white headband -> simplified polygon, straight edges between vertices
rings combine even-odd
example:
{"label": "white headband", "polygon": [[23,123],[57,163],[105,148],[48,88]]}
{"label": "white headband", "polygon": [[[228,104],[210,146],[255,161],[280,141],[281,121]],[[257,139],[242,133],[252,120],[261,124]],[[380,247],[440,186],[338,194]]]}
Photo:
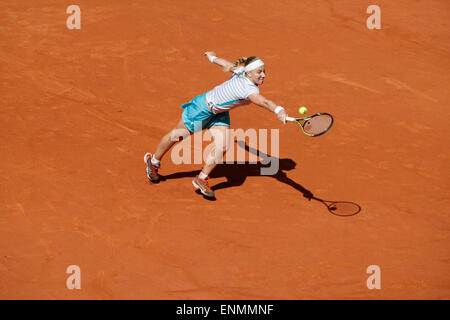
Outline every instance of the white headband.
{"label": "white headband", "polygon": [[260,59],[258,59],[245,66],[244,71],[247,72],[251,71],[259,67],[264,65],[263,61]]}

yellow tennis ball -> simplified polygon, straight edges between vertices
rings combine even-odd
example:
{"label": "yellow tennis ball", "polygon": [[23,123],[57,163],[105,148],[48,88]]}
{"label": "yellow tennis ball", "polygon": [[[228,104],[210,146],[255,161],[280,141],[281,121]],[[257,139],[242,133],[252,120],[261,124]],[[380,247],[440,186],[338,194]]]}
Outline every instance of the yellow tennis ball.
{"label": "yellow tennis ball", "polygon": [[298,112],[301,114],[306,114],[307,112],[307,108],[304,106],[303,106],[299,108]]}

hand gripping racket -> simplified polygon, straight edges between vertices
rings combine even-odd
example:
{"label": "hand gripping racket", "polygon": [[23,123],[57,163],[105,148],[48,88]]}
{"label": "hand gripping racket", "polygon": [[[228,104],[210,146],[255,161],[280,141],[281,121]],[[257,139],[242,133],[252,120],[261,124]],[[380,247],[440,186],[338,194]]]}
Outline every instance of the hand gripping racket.
{"label": "hand gripping racket", "polygon": [[305,134],[312,137],[319,136],[325,133],[332,127],[333,123],[333,118],[331,114],[325,113],[318,113],[309,117],[303,118],[298,118],[286,117],[286,121],[295,122],[299,124]]}

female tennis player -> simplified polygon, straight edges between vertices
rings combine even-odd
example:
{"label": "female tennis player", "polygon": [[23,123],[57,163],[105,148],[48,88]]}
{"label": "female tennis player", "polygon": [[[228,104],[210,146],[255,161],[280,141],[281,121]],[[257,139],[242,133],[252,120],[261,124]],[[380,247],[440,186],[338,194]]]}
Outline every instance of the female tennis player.
{"label": "female tennis player", "polygon": [[148,179],[154,183],[159,182],[160,178],[158,171],[160,167],[160,161],[167,151],[178,141],[200,130],[209,129],[213,137],[214,143],[201,171],[192,181],[194,187],[207,197],[214,198],[214,191],[209,187],[208,177],[213,169],[222,158],[229,145],[230,132],[227,130],[230,126],[229,110],[242,105],[253,103],[275,113],[280,121],[286,123],[287,114],[284,108],[265,98],[259,92],[259,86],[263,83],[266,76],[266,70],[263,61],[257,57],[241,58],[233,63],[225,59],[217,57],[215,52],[209,51],[205,53],[211,63],[223,67],[224,71],[233,73],[230,79],[203,94],[180,106],[183,110],[181,118],[175,128],[163,136],[154,154],[146,153],[143,159],[147,165],[146,171]]}

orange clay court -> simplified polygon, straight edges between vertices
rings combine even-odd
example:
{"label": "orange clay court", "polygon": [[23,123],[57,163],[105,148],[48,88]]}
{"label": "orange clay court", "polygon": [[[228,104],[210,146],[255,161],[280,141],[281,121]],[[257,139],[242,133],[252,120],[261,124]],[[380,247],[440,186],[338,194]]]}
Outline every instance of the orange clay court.
{"label": "orange clay court", "polygon": [[[1,144],[0,177],[0,299],[450,299],[450,192],[449,169],[450,4],[447,0],[413,1],[374,1],[381,8],[381,29],[369,30],[366,25],[368,1],[357,0],[309,1],[210,1],[118,1],[2,0],[0,15]],[[210,184],[223,186],[216,190],[216,201],[208,201],[194,191],[191,181],[201,168],[199,164],[174,165],[169,154],[163,159],[161,175],[172,177],[156,185],[148,183],[142,158],[145,152],[153,152],[162,135],[175,126],[182,112],[179,106],[229,78],[202,54],[210,49],[231,62],[242,56],[258,55],[266,62],[267,76],[260,93],[286,108],[290,116],[299,116],[297,109],[304,104],[310,113],[328,112],[334,115],[334,128],[319,138],[306,137],[293,122],[284,125],[271,113],[253,104],[231,111],[231,128],[279,129],[280,158],[291,167],[281,167],[280,176],[258,176],[257,164],[218,166],[211,176]],[[362,208],[358,214],[344,217],[331,214],[321,202],[304,198],[305,189],[319,199],[354,202]],[[68,30],[66,8],[73,3],[81,8],[81,29]],[[68,290],[66,267],[77,264],[81,270],[81,289]],[[367,289],[368,267],[374,265],[381,267],[381,289]]]}

